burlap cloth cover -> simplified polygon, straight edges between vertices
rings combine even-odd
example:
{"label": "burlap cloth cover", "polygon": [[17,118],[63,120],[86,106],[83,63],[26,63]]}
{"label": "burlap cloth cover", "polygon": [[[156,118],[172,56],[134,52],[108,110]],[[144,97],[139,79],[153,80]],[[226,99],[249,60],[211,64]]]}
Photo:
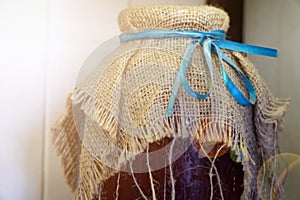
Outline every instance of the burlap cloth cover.
{"label": "burlap cloth cover", "polygon": [[[62,159],[66,178],[75,195],[74,199],[91,199],[98,195],[100,184],[117,172],[118,166],[127,161],[133,159],[131,155],[125,156],[127,151],[137,154],[144,152],[149,144],[166,137],[180,137],[183,131],[194,136],[196,141],[200,144],[215,142],[221,142],[233,150],[239,146],[244,147],[247,158],[242,161],[244,172],[244,192],[241,199],[259,199],[256,184],[256,178],[262,163],[278,152],[277,134],[283,120],[283,116],[288,105],[288,100],[281,100],[273,97],[264,81],[250,61],[242,54],[230,51],[226,52],[241,68],[255,87],[257,94],[257,101],[255,105],[244,107],[238,104],[226,89],[220,71],[218,61],[214,57],[214,84],[210,97],[206,99],[197,99],[190,96],[184,89],[180,89],[177,96],[172,116],[166,117],[166,110],[177,70],[186,47],[192,39],[183,37],[177,38],[151,39],[140,39],[121,43],[118,49],[105,59],[104,64],[83,80],[79,82],[67,101],[66,111],[53,127],[53,140],[58,152]],[[122,11],[119,16],[119,24],[122,32],[138,32],[148,30],[185,30],[210,31],[219,29],[227,31],[229,24],[229,17],[224,11],[210,6],[190,7],[168,6],[153,6],[149,7],[130,8]],[[193,89],[201,93],[206,93],[209,88],[210,78],[200,44],[195,52],[187,73],[187,80]],[[247,94],[241,78],[228,65],[224,64],[229,75],[240,90]],[[275,179],[271,173],[266,173],[265,184],[270,191],[275,184]],[[110,156],[112,150],[108,149],[108,143],[113,143],[125,151],[116,155]],[[99,157],[99,152],[106,154],[106,161],[111,162],[115,169],[106,165]],[[74,109],[81,113],[79,120],[73,117],[72,103]],[[76,129],[75,122],[83,125]]]}

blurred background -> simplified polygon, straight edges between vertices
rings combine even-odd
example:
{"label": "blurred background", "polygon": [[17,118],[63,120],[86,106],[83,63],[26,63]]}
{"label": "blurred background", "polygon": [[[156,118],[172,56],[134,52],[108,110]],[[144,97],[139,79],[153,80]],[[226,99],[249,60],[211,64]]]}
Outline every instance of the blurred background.
{"label": "blurred background", "polygon": [[[26,0],[0,0],[0,106],[0,128],[1,132],[0,157],[0,200],[49,200],[72,199],[72,194],[65,182],[60,162],[51,143],[51,137],[50,128],[55,119],[59,117],[64,108],[66,94],[72,89],[81,66],[87,57],[98,45],[119,33],[117,18],[119,11],[127,7],[145,4],[162,4],[197,5],[204,4],[205,0],[120,0]],[[286,116],[285,131],[280,137],[281,151],[300,154],[300,136],[298,132],[300,128],[300,88],[300,65],[299,59],[300,33],[300,0],[207,0],[211,4],[217,5],[228,11],[232,19],[229,36],[234,40],[256,45],[273,47],[279,49],[280,55],[278,59],[250,57],[266,80],[274,95],[281,98],[290,97],[292,102]],[[286,187],[287,193],[286,199],[300,199],[300,197],[290,194],[299,187],[294,176]]]}

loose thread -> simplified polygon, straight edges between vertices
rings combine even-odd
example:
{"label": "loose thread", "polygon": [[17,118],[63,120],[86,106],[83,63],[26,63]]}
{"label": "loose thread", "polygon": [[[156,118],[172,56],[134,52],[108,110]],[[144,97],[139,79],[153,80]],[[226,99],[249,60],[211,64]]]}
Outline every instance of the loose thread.
{"label": "loose thread", "polygon": [[217,154],[218,156],[220,152],[226,145],[227,144],[223,144],[217,151],[217,152],[213,160],[213,166],[215,170],[217,176],[219,189],[220,191],[220,193],[222,200],[224,200],[223,192],[222,189],[220,177],[218,171],[215,166],[214,164],[217,157]]}
{"label": "loose thread", "polygon": [[276,194],[274,194],[273,190],[275,182],[276,171],[277,165],[276,161],[276,157],[275,157],[277,152],[276,151],[276,146],[277,142],[276,139],[277,139],[273,134],[273,143],[274,147],[273,145],[274,151],[274,157],[273,161],[274,159],[273,163],[274,169],[272,176],[271,174],[272,178],[272,182],[270,192],[270,199],[276,199]]}
{"label": "loose thread", "polygon": [[223,148],[224,146],[225,148],[226,144],[223,144],[217,151],[215,155],[213,160],[211,160],[211,159],[206,152],[202,145],[200,143],[200,146],[202,150],[211,163],[212,165],[212,167],[210,169],[209,176],[210,178],[211,192],[210,200],[214,199],[213,198],[213,187],[212,178],[213,174],[212,172],[213,168],[215,170],[218,182],[218,186],[219,186],[220,193],[222,200],[224,200],[220,178],[218,171],[214,164],[217,157],[220,152]]}
{"label": "loose thread", "polygon": [[[167,176],[166,178],[167,174],[166,176],[167,172],[167,168],[165,167],[165,171],[164,178],[164,200],[166,200],[166,180]],[[165,165],[166,166],[166,159],[165,161]]]}
{"label": "loose thread", "polygon": [[98,200],[101,200],[101,197],[103,184],[100,184],[99,187]]}
{"label": "loose thread", "polygon": [[211,189],[210,200],[214,199],[213,198],[213,191],[214,189],[212,179],[213,174],[212,173],[211,168],[209,172],[210,183]]}
{"label": "loose thread", "polygon": [[[266,174],[266,167],[264,163],[263,163],[262,167],[263,169],[263,173],[261,183],[260,188],[258,192],[261,194],[263,193],[263,187],[264,183],[265,179],[264,181]],[[264,158],[263,150],[262,152],[261,150],[262,158]],[[256,180],[259,181],[259,180],[260,179]]]}
{"label": "loose thread", "polygon": [[130,163],[130,168],[134,182],[138,189],[140,193],[145,200],[148,200],[146,196],[145,195],[137,182],[137,181],[134,174],[132,166],[132,161],[128,162]]}
{"label": "loose thread", "polygon": [[169,162],[170,176],[172,188],[171,197],[172,200],[175,200],[175,181],[173,175],[172,167],[172,163],[173,149],[175,141],[175,137],[172,141],[170,148],[169,158]]}
{"label": "loose thread", "polygon": [[[211,167],[209,172],[210,184],[211,189],[210,194],[210,200],[214,199],[213,198],[213,191],[214,189],[212,179],[213,174],[212,174],[213,163],[212,166],[212,167]],[[211,160],[206,151],[200,143],[200,147],[203,152],[207,158],[208,158],[211,163],[213,162]]]}
{"label": "loose thread", "polygon": [[149,176],[151,187],[152,192],[152,196],[153,200],[156,200],[156,195],[154,186],[153,182],[153,178],[152,176],[150,164],[149,157],[149,145],[147,145],[147,164]]}
{"label": "loose thread", "polygon": [[118,200],[119,196],[119,192],[120,182],[120,173],[119,171],[117,181],[116,194],[115,200]]}

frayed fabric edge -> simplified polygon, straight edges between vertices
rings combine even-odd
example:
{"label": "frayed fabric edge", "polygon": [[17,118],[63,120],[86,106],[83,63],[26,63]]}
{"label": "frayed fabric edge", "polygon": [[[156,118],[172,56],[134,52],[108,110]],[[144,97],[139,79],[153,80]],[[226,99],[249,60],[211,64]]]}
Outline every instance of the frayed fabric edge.
{"label": "frayed fabric edge", "polygon": [[[269,89],[266,84],[260,76],[257,70],[253,64],[242,54],[237,52],[233,52],[234,56],[243,68],[242,69],[253,84],[257,92],[257,102],[254,106],[254,121],[255,131],[258,142],[261,149],[262,162],[265,163],[269,159],[279,153],[278,139],[278,135],[283,129],[284,116],[287,111],[288,107],[290,103],[290,99],[283,99],[275,98],[271,93]],[[244,192],[241,199],[247,199],[251,198],[252,191],[250,190],[254,190],[250,186],[253,179],[254,178],[250,168],[249,168],[248,164],[244,163],[245,178],[244,179]],[[276,166],[274,166],[274,169],[267,169],[274,171],[272,177],[266,177],[266,179],[273,180],[269,183],[271,189],[275,187],[279,188],[279,194],[271,194],[270,198],[275,199],[279,199],[282,194],[282,185],[276,185],[276,175],[275,171]],[[261,191],[256,191],[259,193]]]}

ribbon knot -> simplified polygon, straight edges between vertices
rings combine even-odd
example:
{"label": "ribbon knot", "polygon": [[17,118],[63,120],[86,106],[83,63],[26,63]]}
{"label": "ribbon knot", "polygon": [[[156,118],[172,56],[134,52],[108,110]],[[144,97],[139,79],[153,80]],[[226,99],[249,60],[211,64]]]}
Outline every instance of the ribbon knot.
{"label": "ribbon knot", "polygon": [[[279,56],[277,50],[258,46],[254,46],[235,42],[227,40],[225,40],[226,34],[223,30],[216,30],[208,32],[189,31],[171,30],[154,30],[130,34],[123,34],[119,37],[121,41],[126,41],[138,39],[156,39],[174,37],[189,37],[195,39],[190,42],[186,48],[179,66],[178,69],[173,86],[172,92],[170,97],[166,114],[170,117],[172,115],[175,102],[181,83],[184,88],[192,97],[200,99],[208,98],[213,87],[214,82],[212,53],[216,54],[218,58],[223,80],[229,92],[238,103],[243,106],[247,106],[255,104],[256,100],[256,92],[251,82],[243,72],[222,50],[223,49],[235,51],[249,54],[253,54],[265,56],[275,57]],[[191,88],[187,80],[186,75],[187,70],[197,46],[201,44],[209,72],[210,76],[210,87],[207,93],[203,94],[198,93]],[[248,91],[249,99],[245,97],[233,82],[226,71],[222,63],[225,62],[235,70],[242,78]]]}
{"label": "ribbon knot", "polygon": [[203,43],[206,39],[210,38],[211,40],[211,37],[209,37],[205,35],[198,40],[200,42],[198,43]]}

